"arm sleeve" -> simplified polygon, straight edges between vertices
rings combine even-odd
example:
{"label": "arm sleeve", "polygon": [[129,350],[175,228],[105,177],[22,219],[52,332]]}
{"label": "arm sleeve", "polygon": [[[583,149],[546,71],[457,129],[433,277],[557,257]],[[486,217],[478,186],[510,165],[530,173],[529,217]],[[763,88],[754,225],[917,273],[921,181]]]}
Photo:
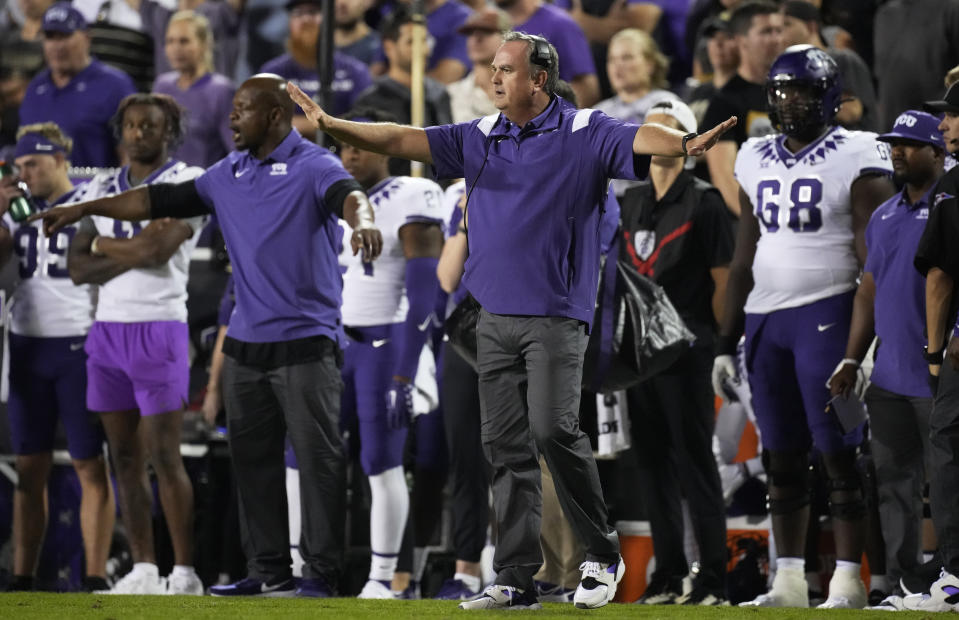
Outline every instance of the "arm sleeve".
{"label": "arm sleeve", "polygon": [[650,160],[649,156],[634,154],[633,147],[638,125],[623,122],[597,110],[583,110],[578,112],[573,123],[573,132],[578,131],[578,125],[584,122],[588,125],[589,139],[594,151],[604,162],[606,177],[619,179],[642,180],[647,176]]}
{"label": "arm sleeve", "polygon": [[476,121],[466,123],[429,127],[425,129],[429,144],[435,175],[439,178],[451,179],[464,177],[463,135],[465,131],[472,129]]}
{"label": "arm sleeve", "polygon": [[[892,171],[890,150],[889,143],[874,140],[865,140],[859,152],[859,158],[855,178],[866,175],[892,175]],[[865,134],[872,136],[874,134]]]}
{"label": "arm sleeve", "polygon": [[344,214],[344,203],[347,196],[351,193],[355,191],[365,192],[361,184],[352,178],[338,180],[330,185],[324,195],[323,202],[326,206],[329,212],[335,214],[338,218],[342,219]]}
{"label": "arm sleeve", "polygon": [[157,219],[166,217],[177,218],[187,218],[209,214],[211,210],[198,191],[195,180],[176,184],[168,183],[149,185],[148,190],[150,201],[150,219]]}

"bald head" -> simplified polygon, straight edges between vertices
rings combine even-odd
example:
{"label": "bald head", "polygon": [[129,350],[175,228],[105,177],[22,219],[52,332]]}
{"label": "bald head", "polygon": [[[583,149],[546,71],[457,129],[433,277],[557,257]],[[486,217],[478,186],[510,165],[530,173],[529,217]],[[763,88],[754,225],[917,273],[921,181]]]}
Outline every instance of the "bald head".
{"label": "bald head", "polygon": [[240,90],[248,90],[260,112],[268,113],[275,108],[279,108],[283,113],[281,119],[291,123],[295,107],[293,102],[286,90],[286,80],[277,75],[268,73],[262,73],[252,76],[241,85]]}

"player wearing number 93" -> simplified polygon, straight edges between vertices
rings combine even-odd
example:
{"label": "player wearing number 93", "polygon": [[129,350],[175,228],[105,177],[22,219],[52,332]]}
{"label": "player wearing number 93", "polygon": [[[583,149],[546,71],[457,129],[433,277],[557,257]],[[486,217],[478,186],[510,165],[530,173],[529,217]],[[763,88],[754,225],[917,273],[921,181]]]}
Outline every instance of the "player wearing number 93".
{"label": "player wearing number 93", "polygon": [[848,131],[835,125],[834,118],[840,104],[841,86],[836,65],[828,55],[810,46],[792,46],[777,58],[768,75],[767,90],[771,121],[780,133],[747,141],[734,163],[742,210],[713,372],[714,387],[721,396],[723,382],[736,374],[733,357],[739,336],[745,331],[745,359],[755,412],[764,445],[763,463],[769,477],[769,505],[778,555],[776,576],[770,592],[747,604],[780,607],[808,607],[803,561],[809,508],[807,483],[808,453],[813,446],[823,455],[836,540],[837,568],[830,583],[826,607],[862,607],[866,601],[858,563],[862,555],[865,509],[860,479],[855,466],[856,447],[862,439],[861,427],[846,436],[825,410],[830,397],[826,384],[836,360],[842,358],[848,334],[857,275],[866,258],[864,231],[874,209],[895,192],[888,178],[892,171],[887,146],[872,133]]}
{"label": "player wearing number 93", "polygon": [[[82,488],[80,520],[84,543],[87,589],[105,588],[106,559],[112,533],[114,506],[103,456],[103,430],[85,406],[84,395],[87,382],[84,342],[92,321],[93,303],[90,286],[74,286],[67,269],[67,253],[77,229],[69,226],[47,236],[38,224],[16,223],[8,210],[11,200],[22,195],[13,175],[0,180],[0,264],[5,263],[14,252],[19,260],[9,336],[10,363],[8,412],[19,480],[14,493],[13,538],[14,550],[12,590],[31,590],[47,521],[45,490],[50,471],[58,418],[64,426],[69,451]],[[21,126],[15,152],[19,179],[29,189],[33,206],[40,211],[76,201],[78,192],[67,175],[72,142],[54,122]]]}

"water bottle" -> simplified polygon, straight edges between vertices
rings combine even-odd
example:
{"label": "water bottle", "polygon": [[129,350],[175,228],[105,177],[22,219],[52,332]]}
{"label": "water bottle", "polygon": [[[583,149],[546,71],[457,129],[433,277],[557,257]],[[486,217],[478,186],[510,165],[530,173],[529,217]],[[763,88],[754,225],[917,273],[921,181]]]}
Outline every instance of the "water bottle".
{"label": "water bottle", "polygon": [[[11,199],[9,209],[10,216],[15,222],[19,223],[24,221],[36,211],[31,202],[25,196],[17,196]],[[15,176],[14,167],[5,161],[0,161],[0,179]],[[22,190],[27,191],[24,183],[17,184]]]}

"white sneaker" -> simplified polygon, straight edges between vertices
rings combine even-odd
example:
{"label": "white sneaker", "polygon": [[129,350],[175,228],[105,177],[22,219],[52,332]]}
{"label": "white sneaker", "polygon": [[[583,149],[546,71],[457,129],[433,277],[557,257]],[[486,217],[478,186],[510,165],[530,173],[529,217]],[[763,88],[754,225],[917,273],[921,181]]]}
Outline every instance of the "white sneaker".
{"label": "white sneaker", "polygon": [[377,580],[369,579],[364,586],[357,598],[362,599],[394,599],[397,597],[390,588],[390,587]]}
{"label": "white sneaker", "polygon": [[625,564],[621,555],[618,562],[610,564],[590,561],[584,562],[579,566],[582,571],[582,580],[577,588],[573,598],[575,606],[582,609],[603,607],[614,598],[617,589],[617,585],[621,580],[625,572]]}
{"label": "white sneaker", "polygon": [[204,593],[204,588],[202,582],[194,571],[189,574],[172,574],[166,579],[167,583],[167,588],[166,593],[172,595],[185,595],[202,596]]}
{"label": "white sneaker", "polygon": [[542,609],[542,605],[538,602],[536,595],[531,591],[527,591],[511,586],[504,586],[493,584],[485,589],[483,593],[469,600],[461,602],[458,607],[465,610],[503,609],[512,610],[524,609],[535,610]]}
{"label": "white sneaker", "polygon": [[111,589],[106,591],[96,592],[100,594],[123,595],[163,595],[167,594],[167,586],[164,578],[149,573],[133,570],[115,583]]}
{"label": "white sneaker", "polygon": [[836,571],[829,582],[829,597],[816,608],[831,609],[861,609],[865,607],[868,601],[868,596],[864,584],[858,575],[851,576],[847,573]]}
{"label": "white sneaker", "polygon": [[[910,609],[905,603],[905,598],[897,595],[889,595],[882,602],[874,606],[865,607],[866,610],[887,611],[900,611]],[[909,595],[914,597],[917,595]]]}
{"label": "white sneaker", "polygon": [[791,607],[808,608],[809,604],[807,583],[803,571],[791,571],[787,569],[778,570],[768,593],[758,596],[755,600],[739,603],[743,607],[753,606],[760,607]]}
{"label": "white sneaker", "polygon": [[930,592],[925,594],[914,594],[904,597],[903,604],[906,609],[930,612],[942,612],[959,611],[959,578],[942,569],[939,579],[934,582],[930,588]]}

